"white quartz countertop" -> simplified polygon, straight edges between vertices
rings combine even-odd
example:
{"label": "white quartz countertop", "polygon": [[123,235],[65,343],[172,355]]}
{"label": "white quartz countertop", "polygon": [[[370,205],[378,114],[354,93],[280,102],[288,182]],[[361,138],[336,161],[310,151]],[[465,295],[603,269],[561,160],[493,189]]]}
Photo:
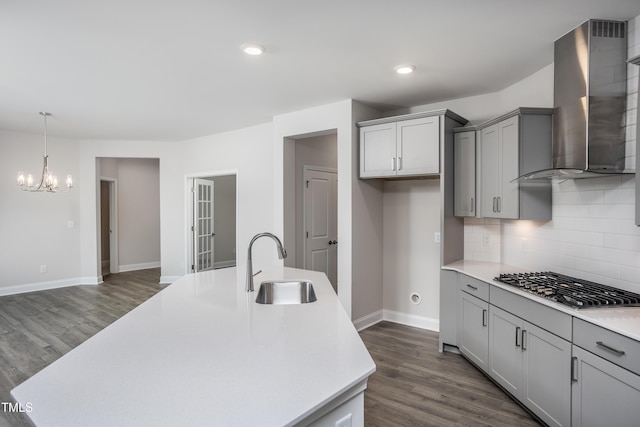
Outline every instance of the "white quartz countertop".
{"label": "white quartz countertop", "polygon": [[630,338],[640,341],[640,307],[602,308],[576,309],[544,298],[502,283],[492,279],[503,273],[512,273],[527,272],[528,270],[518,267],[498,263],[478,261],[463,260],[444,266],[443,269],[457,271],[519,295],[586,321],[613,331]]}
{"label": "white quartz countertop", "polygon": [[364,381],[376,370],[374,363],[324,274],[303,270],[279,268],[256,275],[256,291],[261,281],[272,279],[303,279],[312,281],[318,300],[313,303],[297,305],[264,305],[255,303],[257,292],[244,292],[244,271],[228,269],[186,275],[11,391],[12,397],[24,406],[29,402],[32,409],[28,416],[38,426],[279,426],[295,424],[347,390]]}

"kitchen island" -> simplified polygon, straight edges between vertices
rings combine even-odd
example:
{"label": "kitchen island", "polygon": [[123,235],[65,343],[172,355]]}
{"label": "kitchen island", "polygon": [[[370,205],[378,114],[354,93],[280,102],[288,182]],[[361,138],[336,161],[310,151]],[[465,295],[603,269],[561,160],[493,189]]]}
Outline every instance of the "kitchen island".
{"label": "kitchen island", "polygon": [[301,279],[313,281],[317,302],[294,305],[268,305],[255,303],[256,292],[244,292],[244,270],[232,268],[186,275],[11,391],[14,399],[29,410],[27,414],[36,426],[144,426],[148,425],[231,426],[335,425],[336,420],[351,420],[343,425],[363,425],[363,395],[368,378],[375,370],[374,363],[324,274],[316,272],[281,267],[256,275],[256,289],[263,280]]}

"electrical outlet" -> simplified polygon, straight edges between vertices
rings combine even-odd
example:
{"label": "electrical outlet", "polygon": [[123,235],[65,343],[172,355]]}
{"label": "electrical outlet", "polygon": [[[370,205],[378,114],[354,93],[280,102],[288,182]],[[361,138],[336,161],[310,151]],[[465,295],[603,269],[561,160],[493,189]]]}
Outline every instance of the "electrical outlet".
{"label": "electrical outlet", "polygon": [[527,253],[527,239],[524,239],[524,237],[521,241],[521,252],[525,254]]}
{"label": "electrical outlet", "polygon": [[47,271],[47,265],[40,265],[40,273],[46,273]]}
{"label": "electrical outlet", "polygon": [[489,246],[490,244],[490,236],[488,235],[483,235],[482,238],[482,245],[485,246]]}
{"label": "electrical outlet", "polygon": [[349,414],[340,419],[336,421],[335,426],[336,427],[351,427],[352,425],[352,415],[350,412]]}
{"label": "electrical outlet", "polygon": [[434,232],[434,242],[436,243],[440,243],[441,241],[441,236],[440,232]]}

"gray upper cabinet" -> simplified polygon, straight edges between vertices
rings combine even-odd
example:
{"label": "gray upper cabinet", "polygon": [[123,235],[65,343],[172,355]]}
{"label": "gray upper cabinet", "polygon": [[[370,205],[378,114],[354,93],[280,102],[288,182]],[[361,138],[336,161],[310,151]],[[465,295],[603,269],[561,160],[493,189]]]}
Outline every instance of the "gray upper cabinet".
{"label": "gray upper cabinet", "polygon": [[454,132],[454,215],[460,217],[476,217],[476,133],[473,129],[460,132]]}
{"label": "gray upper cabinet", "polygon": [[480,192],[478,205],[482,209],[478,216],[495,218],[516,219],[547,220],[551,219],[551,185],[549,181],[531,181],[517,180],[521,175],[538,170],[549,168],[551,163],[552,109],[542,108],[520,108],[505,115],[478,126],[479,144],[479,170]]}
{"label": "gray upper cabinet", "polygon": [[445,115],[453,118],[459,123],[467,123],[465,120],[447,110],[441,110],[433,112],[417,113],[368,121],[358,123],[360,130],[359,150],[360,154],[360,178],[380,178],[385,179],[430,176],[438,176],[440,172],[440,154],[443,131],[443,126],[450,126],[443,120]]}

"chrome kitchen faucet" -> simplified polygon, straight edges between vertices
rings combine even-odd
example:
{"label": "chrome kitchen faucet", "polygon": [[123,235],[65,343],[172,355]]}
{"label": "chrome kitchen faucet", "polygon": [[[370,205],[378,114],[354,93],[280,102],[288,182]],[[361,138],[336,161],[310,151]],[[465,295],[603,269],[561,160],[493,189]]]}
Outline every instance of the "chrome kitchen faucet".
{"label": "chrome kitchen faucet", "polygon": [[[246,284],[245,288],[246,292],[254,292],[253,276],[254,277],[252,265],[252,248],[253,244],[258,238],[263,237],[269,237],[273,239],[276,243],[278,251],[278,255],[279,259],[283,259],[287,257],[287,253],[281,242],[279,238],[273,234],[268,232],[264,232],[258,234],[254,236],[250,242],[248,247],[247,266]],[[261,270],[256,273],[257,275]]]}

